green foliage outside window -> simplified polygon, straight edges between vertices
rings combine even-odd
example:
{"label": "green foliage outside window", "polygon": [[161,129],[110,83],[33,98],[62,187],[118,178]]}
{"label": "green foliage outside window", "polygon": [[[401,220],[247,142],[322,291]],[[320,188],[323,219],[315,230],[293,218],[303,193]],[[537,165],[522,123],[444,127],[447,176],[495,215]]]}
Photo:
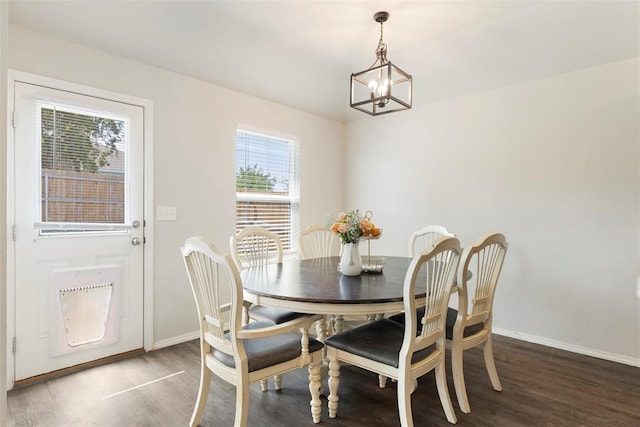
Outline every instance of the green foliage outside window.
{"label": "green foliage outside window", "polygon": [[42,107],[41,114],[42,125],[41,130],[42,143],[41,152],[42,169],[50,169],[91,172],[95,173],[101,168],[109,165],[109,157],[117,154],[117,144],[121,144],[124,140],[124,125],[123,121],[88,115],[56,110]]}
{"label": "green foliage outside window", "polygon": [[271,176],[270,172],[265,172],[257,163],[253,165],[245,167],[240,167],[236,176],[236,187],[237,191],[248,192],[272,192],[276,184],[276,178]]}

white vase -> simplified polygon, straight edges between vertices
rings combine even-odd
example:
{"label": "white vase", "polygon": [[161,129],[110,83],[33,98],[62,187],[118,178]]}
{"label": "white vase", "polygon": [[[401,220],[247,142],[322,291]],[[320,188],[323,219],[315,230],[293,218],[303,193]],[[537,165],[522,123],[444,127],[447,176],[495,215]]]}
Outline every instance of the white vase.
{"label": "white vase", "polygon": [[360,274],[362,270],[362,259],[359,252],[359,245],[356,243],[344,243],[343,246],[343,251],[341,257],[340,266],[342,274],[348,276],[356,276]]}

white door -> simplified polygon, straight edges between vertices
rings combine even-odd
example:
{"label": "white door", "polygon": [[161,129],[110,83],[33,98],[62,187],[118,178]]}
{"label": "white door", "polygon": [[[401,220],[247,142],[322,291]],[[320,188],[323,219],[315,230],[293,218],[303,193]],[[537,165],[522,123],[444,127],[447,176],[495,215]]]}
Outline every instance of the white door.
{"label": "white door", "polygon": [[15,381],[143,347],[143,250],[144,234],[143,211],[144,202],[143,107],[17,81],[14,88],[15,123],[14,128],[14,288],[14,359]]}

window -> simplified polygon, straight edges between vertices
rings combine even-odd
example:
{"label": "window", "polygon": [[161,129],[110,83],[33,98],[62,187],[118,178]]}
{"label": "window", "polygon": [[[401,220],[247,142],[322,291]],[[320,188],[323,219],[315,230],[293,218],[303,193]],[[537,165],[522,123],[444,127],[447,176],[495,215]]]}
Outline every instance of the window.
{"label": "window", "polygon": [[261,226],[279,235],[286,253],[298,252],[299,216],[299,147],[296,141],[240,129],[238,129],[236,140],[236,232],[247,226]]}

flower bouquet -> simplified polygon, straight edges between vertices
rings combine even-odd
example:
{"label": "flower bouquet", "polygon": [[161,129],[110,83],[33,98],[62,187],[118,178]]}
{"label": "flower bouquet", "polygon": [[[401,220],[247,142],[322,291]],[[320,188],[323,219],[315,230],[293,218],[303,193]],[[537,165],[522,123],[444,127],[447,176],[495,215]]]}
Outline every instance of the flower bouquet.
{"label": "flower bouquet", "polygon": [[[338,235],[343,245],[340,267],[339,267],[343,274],[351,276],[359,275],[363,269],[362,259],[359,253],[359,248],[358,244],[361,238],[369,239],[374,238],[378,238],[382,231],[371,221],[372,215],[372,211],[367,211],[363,214],[358,210],[354,210],[347,212],[342,212],[332,219],[329,227],[331,231]],[[366,267],[371,265],[370,246],[369,247],[369,254]],[[365,271],[374,271],[369,268],[364,268]],[[377,272],[381,272],[381,266]]]}
{"label": "flower bouquet", "polygon": [[337,234],[343,244],[348,243],[359,243],[360,238],[365,237],[371,237],[375,238],[380,236],[381,230],[375,226],[371,219],[373,215],[371,211],[366,211],[364,215],[358,210],[354,210],[349,212],[341,212],[336,218],[332,219],[330,227],[331,231]]}

